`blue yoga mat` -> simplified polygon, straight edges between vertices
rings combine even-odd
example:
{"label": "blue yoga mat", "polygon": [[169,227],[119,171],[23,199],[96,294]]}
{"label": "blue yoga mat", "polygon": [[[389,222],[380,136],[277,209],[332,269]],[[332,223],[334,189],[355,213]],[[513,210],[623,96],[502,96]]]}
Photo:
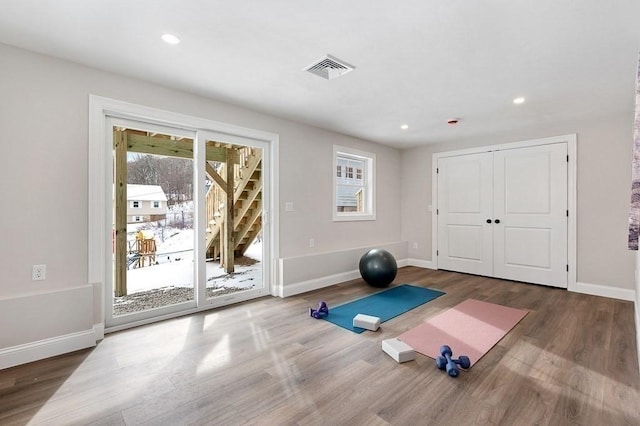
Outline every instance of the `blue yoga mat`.
{"label": "blue yoga mat", "polygon": [[416,307],[428,302],[446,293],[443,292],[407,284],[402,284],[368,296],[334,307],[329,306],[329,314],[323,319],[356,333],[362,333],[365,329],[357,327],[353,327],[353,319],[358,313],[379,317],[382,323]]}

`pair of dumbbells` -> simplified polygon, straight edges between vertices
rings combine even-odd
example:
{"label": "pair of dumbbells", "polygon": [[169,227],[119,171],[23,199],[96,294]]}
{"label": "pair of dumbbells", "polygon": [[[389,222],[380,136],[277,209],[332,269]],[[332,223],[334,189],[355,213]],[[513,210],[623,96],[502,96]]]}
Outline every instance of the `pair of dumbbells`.
{"label": "pair of dumbbells", "polygon": [[317,309],[309,308],[309,315],[314,318],[318,319],[326,317],[329,313],[329,310],[327,305],[324,301],[320,301]]}
{"label": "pair of dumbbells", "polygon": [[464,369],[468,369],[471,365],[469,357],[463,355],[456,359],[452,358],[453,354],[451,348],[447,345],[443,345],[440,349],[441,356],[436,357],[436,363],[437,367],[441,370],[446,370],[447,374],[452,377],[457,377],[459,374],[459,370],[458,366]]}

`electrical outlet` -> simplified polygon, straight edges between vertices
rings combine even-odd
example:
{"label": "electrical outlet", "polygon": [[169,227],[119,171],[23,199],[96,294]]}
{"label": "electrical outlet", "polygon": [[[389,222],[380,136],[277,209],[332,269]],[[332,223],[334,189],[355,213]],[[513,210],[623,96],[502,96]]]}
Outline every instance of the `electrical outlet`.
{"label": "electrical outlet", "polygon": [[416,249],[418,249],[419,245],[418,247],[418,242],[414,242],[413,244],[413,248]]}
{"label": "electrical outlet", "polygon": [[45,280],[46,278],[46,265],[33,265],[32,268],[32,279],[33,281],[40,280]]}
{"label": "electrical outlet", "polygon": [[310,238],[309,241],[309,247],[311,248],[315,247],[315,240],[314,238]]}
{"label": "electrical outlet", "polygon": [[285,205],[285,210],[286,212],[290,212],[294,211],[294,203],[292,202],[286,202]]}

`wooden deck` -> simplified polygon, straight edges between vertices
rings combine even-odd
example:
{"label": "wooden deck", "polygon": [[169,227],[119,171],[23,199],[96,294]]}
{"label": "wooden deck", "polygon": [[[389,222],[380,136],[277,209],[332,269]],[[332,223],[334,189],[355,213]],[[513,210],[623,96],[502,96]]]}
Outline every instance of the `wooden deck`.
{"label": "wooden deck", "polygon": [[[563,290],[442,271],[402,267],[395,283],[409,283],[443,290],[448,294],[382,324],[381,331],[355,334],[329,323],[308,317],[307,309],[322,299],[333,305],[377,291],[357,280],[287,299],[266,298],[108,335],[96,348],[0,371],[0,425],[47,424],[171,425],[188,424],[234,425],[460,425],[483,424],[526,425],[640,425],[640,381],[637,363],[633,303],[572,293]],[[453,379],[437,369],[433,360],[418,354],[417,360],[398,365],[381,350],[381,340],[393,337],[434,315],[470,297],[531,311],[527,316],[470,370]]]}

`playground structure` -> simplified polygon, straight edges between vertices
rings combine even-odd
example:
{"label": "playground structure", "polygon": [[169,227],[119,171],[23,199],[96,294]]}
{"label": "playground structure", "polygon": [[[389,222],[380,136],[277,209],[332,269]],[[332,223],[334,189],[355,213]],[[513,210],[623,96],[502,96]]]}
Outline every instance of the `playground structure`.
{"label": "playground structure", "polygon": [[139,231],[136,235],[135,240],[128,241],[129,248],[127,262],[127,269],[129,269],[133,266],[135,268],[140,268],[152,265],[156,263],[156,251],[157,251],[155,239],[152,234],[144,231]]}

